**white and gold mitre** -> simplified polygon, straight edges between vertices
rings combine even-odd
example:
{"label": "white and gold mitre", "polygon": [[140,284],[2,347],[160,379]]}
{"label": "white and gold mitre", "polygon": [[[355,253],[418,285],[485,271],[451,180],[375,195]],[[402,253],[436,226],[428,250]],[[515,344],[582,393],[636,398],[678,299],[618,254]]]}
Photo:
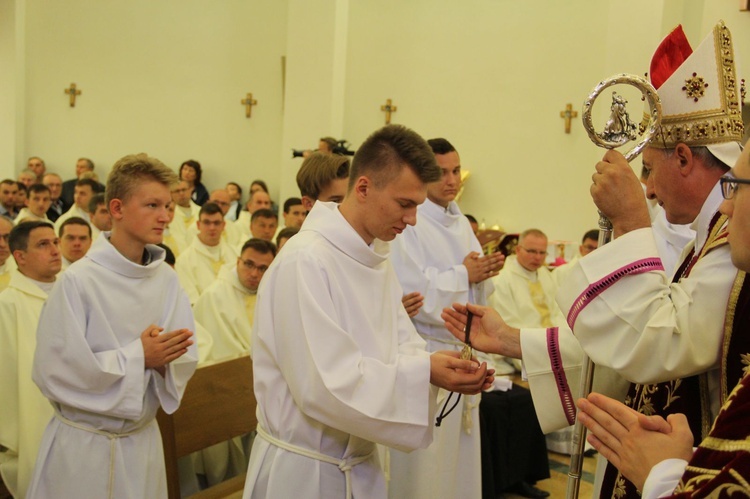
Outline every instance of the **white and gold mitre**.
{"label": "white and gold mitre", "polygon": [[658,148],[674,148],[679,142],[690,146],[707,146],[712,153],[727,164],[732,167],[740,153],[744,129],[742,118],[741,106],[744,80],[740,81],[737,76],[731,33],[721,20],[709,35],[693,52],[681,26],[676,27],[661,43],[652,58],[649,77],[660,98],[663,112],[660,130],[649,145]]}

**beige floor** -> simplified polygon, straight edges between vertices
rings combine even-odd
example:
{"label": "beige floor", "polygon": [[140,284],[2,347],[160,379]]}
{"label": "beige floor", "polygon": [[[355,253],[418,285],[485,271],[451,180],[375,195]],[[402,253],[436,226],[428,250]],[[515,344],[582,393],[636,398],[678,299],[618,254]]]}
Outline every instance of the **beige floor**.
{"label": "beige floor", "polygon": [[[550,492],[550,499],[563,499],[566,497],[567,483],[567,471],[569,464],[569,456],[553,453],[549,454],[551,477],[543,481],[537,482],[536,486],[541,489]],[[596,465],[596,457],[588,457],[584,459],[584,478],[581,482],[581,486],[579,490],[579,497],[583,499],[591,498],[593,491],[592,481]],[[239,491],[238,493],[227,496],[227,499],[241,499],[242,495]],[[521,499],[521,496],[509,494],[505,496],[508,499]]]}
{"label": "beige floor", "polygon": [[[564,499],[566,496],[568,476],[567,473],[569,466],[570,457],[565,455],[550,452],[549,455],[551,478],[536,483],[536,487],[549,492],[551,499]],[[596,466],[596,457],[584,457],[583,476],[579,490],[579,498],[583,499],[587,499],[591,497],[593,493],[593,486],[592,482]],[[511,494],[504,496],[508,499],[520,499],[521,496]]]}

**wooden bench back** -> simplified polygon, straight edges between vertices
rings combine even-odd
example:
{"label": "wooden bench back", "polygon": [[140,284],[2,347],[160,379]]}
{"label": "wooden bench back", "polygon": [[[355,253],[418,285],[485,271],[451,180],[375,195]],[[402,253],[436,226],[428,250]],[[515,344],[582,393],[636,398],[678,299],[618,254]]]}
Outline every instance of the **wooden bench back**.
{"label": "wooden bench back", "polygon": [[180,499],[177,459],[210,446],[252,432],[256,427],[256,401],[253,390],[252,362],[249,356],[239,358],[197,369],[187,386],[179,408],[175,413],[168,415],[160,409],[157,418],[162,436],[167,474],[169,499]]}

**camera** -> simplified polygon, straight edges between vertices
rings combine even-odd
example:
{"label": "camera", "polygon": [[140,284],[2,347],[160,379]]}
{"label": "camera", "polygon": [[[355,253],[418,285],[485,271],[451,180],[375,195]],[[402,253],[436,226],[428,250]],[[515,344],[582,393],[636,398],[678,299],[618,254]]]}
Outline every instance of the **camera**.
{"label": "camera", "polygon": [[[355,151],[349,149],[348,144],[346,140],[338,140],[333,148],[331,153],[347,156],[353,156],[355,153]],[[292,149],[292,158],[304,157],[306,150],[298,149]]]}

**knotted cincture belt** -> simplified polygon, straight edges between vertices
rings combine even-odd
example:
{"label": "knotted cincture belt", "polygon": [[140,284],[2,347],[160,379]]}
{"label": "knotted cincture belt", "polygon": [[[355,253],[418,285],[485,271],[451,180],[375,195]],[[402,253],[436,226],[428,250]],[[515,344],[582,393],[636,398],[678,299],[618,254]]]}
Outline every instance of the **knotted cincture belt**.
{"label": "knotted cincture belt", "polygon": [[65,417],[59,412],[59,408],[55,406],[54,416],[62,423],[68,426],[84,431],[106,437],[110,440],[109,478],[108,483],[108,489],[107,498],[113,499],[115,467],[115,457],[116,451],[115,446],[118,439],[130,436],[140,432],[150,425],[153,419],[150,420],[143,425],[133,430],[127,432],[119,433],[110,432],[103,430],[92,428],[83,424],[75,422]]}
{"label": "knotted cincture belt", "polygon": [[375,448],[368,454],[345,459],[334,458],[324,454],[297,446],[280,440],[272,436],[259,425],[255,428],[258,436],[275,446],[288,451],[308,458],[313,459],[337,466],[345,474],[346,486],[346,499],[352,499],[351,472],[352,468],[370,459],[376,453],[377,449]]}

